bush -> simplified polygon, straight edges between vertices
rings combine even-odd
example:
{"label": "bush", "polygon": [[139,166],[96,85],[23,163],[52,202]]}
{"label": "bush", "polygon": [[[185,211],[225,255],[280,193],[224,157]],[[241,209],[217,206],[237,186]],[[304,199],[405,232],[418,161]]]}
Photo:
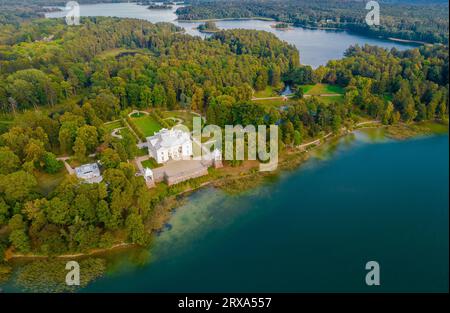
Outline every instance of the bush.
{"label": "bush", "polygon": [[56,159],[56,157],[53,153],[47,152],[44,156],[44,169],[46,173],[52,174],[56,173],[61,170],[63,166],[64,166],[62,161]]}

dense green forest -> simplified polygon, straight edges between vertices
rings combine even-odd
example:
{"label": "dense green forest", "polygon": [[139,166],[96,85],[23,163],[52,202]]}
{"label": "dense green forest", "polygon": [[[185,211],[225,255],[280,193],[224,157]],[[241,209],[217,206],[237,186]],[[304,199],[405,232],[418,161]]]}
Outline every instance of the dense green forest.
{"label": "dense green forest", "polygon": [[190,6],[179,8],[177,12],[180,20],[196,20],[230,18],[242,18],[261,17],[272,18],[278,21],[292,23],[296,26],[334,28],[345,29],[366,35],[398,38],[433,43],[448,43],[449,22],[448,7],[448,2],[442,1],[415,2],[407,1],[379,1],[381,6],[381,25],[371,27],[366,24],[365,19],[368,10],[365,9],[366,1],[352,0],[348,1],[328,0],[231,0],[226,1],[216,0],[189,1]]}
{"label": "dense green forest", "polygon": [[[110,247],[115,243],[125,241],[144,245],[149,242],[149,229],[145,229],[145,221],[153,218],[154,208],[163,199],[149,194],[142,177],[135,177],[135,168],[128,161],[136,156],[136,139],[131,135],[124,135],[122,140],[112,137],[105,128],[104,123],[118,118],[130,108],[175,110],[188,109],[204,114],[210,124],[279,124],[282,142],[287,146],[301,143],[304,138],[314,137],[323,132],[339,132],[342,126],[359,116],[382,120],[386,124],[448,118],[448,47],[436,45],[401,52],[373,47],[350,47],[342,60],[332,61],[316,70],[299,64],[299,55],[297,49],[266,32],[243,30],[219,31],[207,40],[187,35],[172,24],[164,23],[155,24],[133,19],[102,18],[84,18],[80,27],[66,26],[62,20],[35,19],[24,22],[17,28],[7,23],[0,27],[0,107],[3,125],[0,129],[0,233],[8,233],[7,240],[0,240],[0,260],[6,248],[13,247],[16,252],[51,255]],[[279,90],[287,83],[298,91],[302,86],[320,82],[345,87],[344,102],[326,103],[315,97],[302,99],[301,92],[293,105],[283,108],[267,108],[251,100],[254,91],[264,90],[269,86]],[[82,184],[74,177],[67,177],[48,193],[39,187],[41,177],[61,171],[62,164],[55,157],[63,155],[74,155],[79,162],[85,162],[94,151],[102,163],[104,182],[92,185]]]}
{"label": "dense green forest", "polygon": [[[281,73],[299,65],[299,56],[295,48],[277,39],[274,35],[262,32],[240,31],[233,34],[233,41],[227,35],[206,41],[183,34],[171,24],[155,24],[131,19],[93,18],[84,20],[81,27],[70,28],[57,20],[36,20],[28,26],[35,31],[33,39],[13,33],[5,40],[17,40],[16,44],[0,46],[0,103],[4,116],[13,118],[0,137],[0,225],[8,225],[10,242],[18,252],[26,253],[59,254],[70,251],[84,251],[97,247],[110,247],[118,238],[140,244],[147,244],[148,238],[143,222],[151,216],[151,207],[156,204],[149,196],[142,177],[135,177],[135,168],[126,160],[133,159],[136,153],[136,139],[125,134],[122,140],[113,139],[102,124],[119,117],[122,110],[129,107],[144,108],[189,108],[202,112],[215,98],[228,97],[234,101],[249,101],[255,82],[266,81],[270,71]],[[52,174],[62,168],[55,155],[73,155],[82,163],[92,152],[97,152],[103,165],[105,182],[97,185],[82,185],[74,178],[68,178],[46,196],[39,189],[37,178],[44,173]],[[239,51],[234,50],[238,42]]]}

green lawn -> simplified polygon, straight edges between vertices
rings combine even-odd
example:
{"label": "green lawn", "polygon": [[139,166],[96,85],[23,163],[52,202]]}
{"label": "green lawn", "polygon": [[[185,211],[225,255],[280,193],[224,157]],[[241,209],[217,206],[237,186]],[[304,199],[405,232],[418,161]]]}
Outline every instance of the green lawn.
{"label": "green lawn", "polygon": [[329,97],[319,97],[319,99],[322,103],[327,104],[336,103],[343,104],[344,102],[344,97],[342,96],[333,96]]}
{"label": "green lawn", "polygon": [[137,118],[146,116],[146,114],[139,112],[131,114],[132,119],[133,118]]}
{"label": "green lawn", "polygon": [[310,95],[332,94],[344,94],[344,89],[341,87],[336,85],[322,84],[317,84],[313,86],[311,85],[300,86],[304,91],[305,94]]}
{"label": "green lawn", "polygon": [[149,158],[151,159],[146,160],[141,163],[144,168],[149,168],[151,169],[160,167],[163,165],[158,164],[153,158]]}
{"label": "green lawn", "polygon": [[316,85],[301,85],[303,86],[298,86],[303,89],[304,94],[308,94],[308,92]]}
{"label": "green lawn", "polygon": [[159,131],[162,127],[161,125],[150,116],[143,116],[145,117],[133,118],[131,119],[132,123],[140,130],[145,137],[153,136],[155,132]]}
{"label": "green lawn", "polygon": [[273,90],[272,86],[267,86],[265,90],[257,91],[255,91],[253,96],[256,98],[264,98],[278,96],[278,94]]}
{"label": "green lawn", "polygon": [[269,100],[259,100],[253,101],[256,103],[263,106],[264,108],[268,109],[273,108],[277,108],[288,105],[292,105],[296,103],[297,103],[297,101],[290,99],[286,101],[284,101],[281,99],[273,99]]}
{"label": "green lawn", "polygon": [[198,115],[196,115],[190,112],[186,111],[163,111],[162,114],[164,118],[170,118],[168,117],[178,118],[184,121],[183,122],[182,124],[186,126],[191,130],[193,129],[193,117],[198,117]]}
{"label": "green lawn", "polygon": [[122,122],[120,120],[110,123],[104,124],[104,126],[108,132],[112,132],[113,130],[118,128],[123,127]]}

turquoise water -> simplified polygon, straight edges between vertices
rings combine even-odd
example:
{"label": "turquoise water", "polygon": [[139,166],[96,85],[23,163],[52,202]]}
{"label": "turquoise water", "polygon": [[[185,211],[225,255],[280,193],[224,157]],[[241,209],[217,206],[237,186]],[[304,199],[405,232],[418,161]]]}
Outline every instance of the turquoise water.
{"label": "turquoise water", "polygon": [[[263,30],[273,33],[281,39],[296,46],[300,53],[300,60],[302,64],[310,65],[315,68],[321,65],[325,65],[329,60],[342,58],[345,51],[349,46],[357,44],[362,45],[367,44],[376,45],[387,48],[395,48],[402,50],[414,47],[413,45],[366,37],[349,33],[345,31],[337,31],[315,30],[300,28],[295,28],[288,30],[278,30],[271,27],[274,23],[269,21],[249,20],[229,20],[227,21],[218,21],[217,26],[222,29],[230,29],[237,28]],[[159,22],[171,22],[184,28],[189,35],[205,37],[209,35],[201,34],[196,28],[201,23],[188,23],[176,21],[177,16],[174,12],[178,6],[174,6],[172,10],[148,10],[146,6],[140,6],[133,3],[110,3],[106,4],[80,5],[80,12],[81,16],[107,16],[136,18],[150,21],[154,23]],[[47,17],[59,17],[64,16],[59,12],[46,14]]]}
{"label": "turquoise water", "polygon": [[[187,203],[178,209],[170,221],[171,227],[156,238],[149,262],[136,266],[136,257],[126,253],[116,259],[117,270],[87,287],[84,292],[236,292],[385,292],[448,291],[448,261],[449,155],[448,136],[436,136],[399,142],[379,139],[358,133],[318,151],[317,155],[296,171],[284,174],[261,187],[239,196],[229,196],[216,189],[204,189],[190,196]],[[365,263],[374,260],[379,262],[381,270],[381,286],[369,287],[365,285]]]}

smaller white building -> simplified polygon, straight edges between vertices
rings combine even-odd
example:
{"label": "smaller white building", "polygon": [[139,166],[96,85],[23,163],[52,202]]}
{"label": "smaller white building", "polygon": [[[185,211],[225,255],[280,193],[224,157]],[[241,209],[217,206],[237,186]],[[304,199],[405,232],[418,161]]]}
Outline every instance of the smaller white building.
{"label": "smaller white building", "polygon": [[90,183],[100,183],[103,179],[102,175],[101,175],[99,167],[97,163],[92,163],[90,164],[85,164],[79,167],[75,168],[75,173],[77,177],[84,180],[85,182]]}
{"label": "smaller white building", "polygon": [[192,147],[193,143],[189,133],[183,131],[179,129],[163,129],[153,135],[147,138],[149,155],[154,158],[157,162],[159,164],[165,163],[171,159],[175,160],[188,159],[192,156]]}

